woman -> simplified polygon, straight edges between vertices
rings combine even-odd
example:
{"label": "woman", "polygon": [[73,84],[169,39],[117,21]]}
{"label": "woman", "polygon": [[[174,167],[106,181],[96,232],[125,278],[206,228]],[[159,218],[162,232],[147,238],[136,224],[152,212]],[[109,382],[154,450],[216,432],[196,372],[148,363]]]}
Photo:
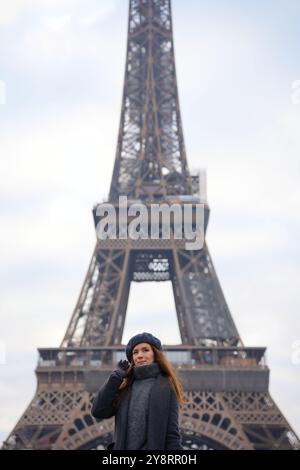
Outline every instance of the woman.
{"label": "woman", "polygon": [[107,449],[120,450],[138,450],[142,449],[153,450],[182,449],[178,426],[178,404],[185,403],[182,388],[173,368],[162,351],[162,346],[160,340],[149,333],[144,332],[131,338],[126,347],[126,354],[128,361],[120,361],[115,369],[99,391],[93,403],[92,413],[96,418],[105,419],[115,416],[115,424],[114,443],[109,445]]}

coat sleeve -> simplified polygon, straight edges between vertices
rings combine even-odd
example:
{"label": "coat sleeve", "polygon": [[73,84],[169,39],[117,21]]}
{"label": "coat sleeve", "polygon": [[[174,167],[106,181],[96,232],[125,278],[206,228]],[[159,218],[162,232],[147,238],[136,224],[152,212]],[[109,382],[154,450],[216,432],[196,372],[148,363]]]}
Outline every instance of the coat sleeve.
{"label": "coat sleeve", "polygon": [[116,411],[115,407],[113,405],[113,401],[118,391],[119,387],[122,382],[122,378],[113,372],[110,376],[99,390],[92,403],[91,414],[95,417],[101,419],[106,419],[111,417],[115,415]]}
{"label": "coat sleeve", "polygon": [[173,387],[171,390],[170,403],[168,423],[167,428],[166,445],[166,449],[171,450],[179,450],[183,449],[181,442],[178,423],[178,405],[176,393]]}

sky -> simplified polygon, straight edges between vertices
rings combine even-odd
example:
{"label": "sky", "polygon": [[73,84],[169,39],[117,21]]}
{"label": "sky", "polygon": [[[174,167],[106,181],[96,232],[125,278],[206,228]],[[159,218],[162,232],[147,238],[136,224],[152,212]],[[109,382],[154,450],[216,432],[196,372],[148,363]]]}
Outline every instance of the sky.
{"label": "sky", "polygon": [[[0,442],[5,439],[33,397],[36,386],[34,371],[37,360],[37,347],[59,347],[77,300],[96,240],[91,210],[94,204],[107,198],[113,169],[120,115],[126,47],[128,0],[9,0],[0,0],[0,318]],[[207,242],[230,310],[245,346],[267,346],[271,395],[296,432],[300,435],[300,250],[298,241],[300,237],[299,207],[300,203],[300,32],[299,27],[300,5],[299,0],[188,0],[172,0],[176,64],[180,102],[188,161],[191,169],[204,168],[207,173],[207,190],[211,213],[207,234]],[[180,340],[170,283],[132,284],[123,339],[124,344],[137,331],[150,331],[160,337],[163,343],[177,344]]]}

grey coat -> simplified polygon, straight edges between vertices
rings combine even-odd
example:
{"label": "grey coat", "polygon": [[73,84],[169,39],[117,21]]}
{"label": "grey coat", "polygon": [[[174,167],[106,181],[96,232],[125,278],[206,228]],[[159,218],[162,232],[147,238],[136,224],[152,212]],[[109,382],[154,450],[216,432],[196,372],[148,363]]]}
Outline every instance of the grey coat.
{"label": "grey coat", "polygon": [[[152,450],[177,450],[182,449],[178,425],[178,405],[175,391],[168,378],[159,374],[156,378],[152,388],[149,400],[149,412],[147,436],[147,449]],[[118,376],[113,373],[100,389],[93,402],[91,411],[93,416],[100,419],[106,419],[115,416],[115,429],[113,450],[124,450],[126,445],[126,440],[128,409],[130,397],[130,391],[126,392],[117,408],[114,408],[112,404],[122,380]]]}

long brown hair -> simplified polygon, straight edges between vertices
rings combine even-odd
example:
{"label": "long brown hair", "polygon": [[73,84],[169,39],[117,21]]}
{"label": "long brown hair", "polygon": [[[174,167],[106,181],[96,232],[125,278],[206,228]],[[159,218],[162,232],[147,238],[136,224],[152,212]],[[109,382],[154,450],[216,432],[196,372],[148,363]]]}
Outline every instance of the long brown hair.
{"label": "long brown hair", "polygon": [[[154,354],[154,362],[158,362],[157,363],[163,375],[169,377],[169,379],[174,388],[177,398],[178,404],[184,404],[188,402],[185,399],[181,381],[178,377],[172,365],[163,352],[159,350],[154,346],[149,344]],[[116,403],[117,404],[122,397],[125,392],[130,388],[134,380],[134,365],[133,360],[129,368],[127,376],[120,385]]]}

